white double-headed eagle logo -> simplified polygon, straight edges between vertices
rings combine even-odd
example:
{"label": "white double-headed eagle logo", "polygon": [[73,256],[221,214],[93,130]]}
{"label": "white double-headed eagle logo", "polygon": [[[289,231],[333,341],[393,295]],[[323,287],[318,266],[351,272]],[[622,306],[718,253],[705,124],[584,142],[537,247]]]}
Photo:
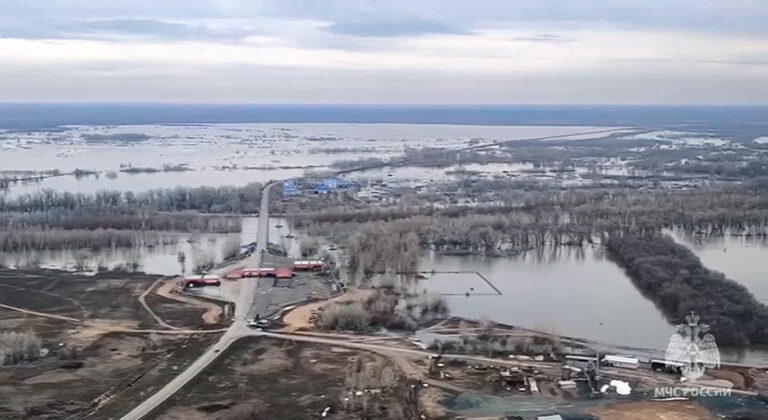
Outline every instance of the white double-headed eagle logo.
{"label": "white double-headed eagle logo", "polygon": [[681,364],[682,374],[688,380],[695,380],[702,376],[706,368],[717,368],[720,364],[720,354],[714,336],[708,333],[710,327],[706,324],[699,324],[700,317],[692,312],[685,317],[686,323],[677,324],[677,332],[671,336],[665,355],[666,361],[675,362]]}

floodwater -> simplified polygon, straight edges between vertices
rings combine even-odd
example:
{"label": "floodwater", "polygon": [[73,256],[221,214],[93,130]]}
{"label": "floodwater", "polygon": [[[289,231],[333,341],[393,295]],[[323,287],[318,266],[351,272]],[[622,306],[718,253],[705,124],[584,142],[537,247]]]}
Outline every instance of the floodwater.
{"label": "floodwater", "polygon": [[[82,271],[94,272],[100,267],[113,268],[133,263],[139,264],[136,270],[151,274],[172,275],[192,275],[198,264],[210,261],[216,263],[223,261],[226,247],[236,245],[244,245],[255,241],[258,227],[258,217],[243,217],[241,232],[228,234],[210,233],[161,233],[164,239],[163,244],[151,246],[140,246],[128,248],[107,248],[95,250],[88,249],[11,252],[0,253],[0,264],[9,268],[34,267],[75,270],[79,265]],[[180,258],[181,253],[184,257]]]}
{"label": "floodwater", "polygon": [[768,256],[768,242],[762,239],[728,235],[713,237],[704,237],[692,235],[687,235],[680,231],[666,231],[678,242],[687,246],[700,258],[705,267],[724,273],[726,277],[742,284],[762,303],[768,304],[768,265],[765,260]]}
{"label": "floodwater", "polygon": [[[485,318],[502,323],[546,331],[570,337],[587,339],[610,346],[631,347],[623,353],[661,357],[674,330],[658,308],[638,290],[623,270],[606,256],[603,247],[596,246],[587,248],[553,248],[531,251],[516,257],[442,256],[430,252],[420,260],[420,269],[427,274],[425,280],[418,280],[418,291],[437,292],[444,294],[451,315],[479,320]],[[720,347],[722,361],[768,366],[768,348],[756,346],[749,349],[733,349]],[[490,287],[475,272],[479,273],[494,286]],[[502,293],[496,295],[494,288]]]}
{"label": "floodwater", "polygon": [[[51,250],[0,253],[0,264],[12,268],[37,267],[70,270],[74,270],[79,267],[81,271],[94,272],[100,267],[112,269],[130,264],[137,264],[136,270],[152,274],[171,275],[192,275],[197,264],[209,261],[216,262],[222,261],[225,247],[228,241],[239,241],[239,234],[183,234],[169,233],[165,235],[167,243],[159,245],[149,246],[106,248],[101,249]],[[185,256],[180,259],[180,253]]]}
{"label": "floodwater", "polygon": [[[74,270],[80,266],[81,271],[94,272],[100,267],[112,268],[136,262],[138,265],[137,270],[150,274],[173,275],[192,275],[198,263],[210,261],[217,263],[223,261],[225,250],[233,242],[240,246],[256,241],[258,230],[258,217],[242,217],[241,233],[222,234],[214,233],[164,233],[164,244],[129,248],[108,248],[96,250],[85,249],[71,250],[56,250],[13,252],[0,252],[0,265],[11,268],[35,267]],[[269,241],[286,250],[290,257],[300,257],[299,238],[295,237],[292,223],[283,218],[270,218],[270,226]],[[179,258],[180,253],[184,254],[184,259]]]}
{"label": "floodwater", "polygon": [[205,169],[190,171],[146,173],[117,173],[117,178],[111,179],[103,175],[97,176],[87,176],[79,178],[71,175],[53,177],[45,179],[39,182],[29,182],[12,185],[10,189],[10,196],[34,193],[47,189],[65,192],[92,194],[102,190],[137,191],[159,188],[174,188],[178,186],[192,188],[202,186],[230,186],[241,187],[254,182],[265,184],[272,180],[286,179],[300,176],[304,174],[304,169],[299,168],[277,169],[239,169],[223,170]]}
{"label": "floodwater", "polygon": [[[89,193],[105,189],[137,192],[159,187],[244,185],[249,183],[290,178],[327,167],[336,161],[361,159],[366,157],[385,158],[401,154],[408,148],[435,146],[450,148],[464,146],[471,140],[486,142],[568,134],[600,130],[606,128],[554,126],[462,126],[395,124],[210,124],[212,125],[72,126],[56,132],[0,133],[0,169],[8,172],[57,170],[66,173],[79,169],[100,172],[100,177],[91,176],[78,179],[71,175],[47,178],[41,181],[13,184],[5,194],[13,196],[49,188],[61,191]],[[191,170],[183,172],[127,173],[119,171],[128,167],[162,169],[165,165],[174,166],[183,165]]]}
{"label": "floodwater", "polygon": [[[446,296],[451,315],[477,319],[485,317],[498,322],[543,330],[574,337],[589,339],[605,343],[646,348],[665,348],[673,330],[659,310],[637,290],[624,272],[604,255],[604,250],[600,247],[582,249],[562,247],[529,252],[517,257],[502,258],[463,256],[441,256],[432,253],[420,260],[420,270],[443,272],[462,271],[479,272],[500,291],[502,295],[482,294],[474,295],[469,289],[478,283],[476,274],[467,274],[466,294]],[[452,285],[451,293],[458,292]]]}

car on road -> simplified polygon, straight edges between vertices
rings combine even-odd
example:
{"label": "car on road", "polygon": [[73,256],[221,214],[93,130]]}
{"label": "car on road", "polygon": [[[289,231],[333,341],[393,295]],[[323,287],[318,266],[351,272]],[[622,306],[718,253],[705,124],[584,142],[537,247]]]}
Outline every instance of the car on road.
{"label": "car on road", "polygon": [[271,323],[269,319],[262,319],[254,318],[248,321],[248,326],[254,328],[267,328],[269,327]]}

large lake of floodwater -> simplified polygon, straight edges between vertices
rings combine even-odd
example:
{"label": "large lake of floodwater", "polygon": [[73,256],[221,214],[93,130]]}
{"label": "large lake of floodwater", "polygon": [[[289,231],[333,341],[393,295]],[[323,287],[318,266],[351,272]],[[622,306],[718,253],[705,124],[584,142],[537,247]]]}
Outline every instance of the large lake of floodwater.
{"label": "large lake of floodwater", "polygon": [[[499,295],[473,295],[468,286],[466,290],[470,295],[446,295],[451,315],[477,319],[486,318],[503,323],[548,331],[569,336],[589,339],[611,344],[620,344],[645,348],[665,348],[673,329],[656,307],[637,290],[622,269],[608,259],[601,247],[588,248],[554,248],[528,252],[518,257],[497,258],[493,257],[451,256],[428,255],[420,261],[420,270],[441,272],[462,271],[479,272],[503,294]],[[476,275],[466,274],[469,283],[476,283]]]}
{"label": "large lake of floodwater", "polygon": [[[516,257],[443,256],[432,253],[427,254],[420,261],[420,271],[450,274],[443,276],[427,274],[432,280],[421,280],[424,290],[444,293],[451,315],[475,319],[487,318],[497,322],[553,332],[562,335],[591,340],[606,344],[664,351],[667,346],[674,329],[655,305],[638,290],[624,271],[614,262],[609,259],[601,246],[582,248],[548,248],[528,252]],[[728,237],[710,241],[707,245],[691,246],[707,267],[724,272],[728,277],[745,284],[758,299],[764,301],[768,297],[765,293],[768,265],[759,262],[766,257],[764,245],[740,238]],[[722,360],[768,366],[768,348],[756,347],[745,351],[720,347]],[[481,273],[502,295],[494,295],[473,272]],[[456,278],[465,276],[464,287]],[[441,279],[445,279],[444,288],[439,285]]]}
{"label": "large lake of floodwater", "polygon": [[[14,176],[13,171],[36,171],[57,170],[68,173],[77,169],[97,171],[101,174],[77,178],[71,174],[35,181],[12,184],[8,190],[0,193],[10,197],[39,191],[48,188],[62,192],[91,193],[105,189],[137,192],[155,188],[210,186],[241,186],[254,182],[264,182],[301,176],[304,172],[326,168],[336,161],[369,158],[386,158],[401,154],[408,148],[435,146],[450,148],[466,146],[470,141],[487,142],[573,134],[606,130],[611,127],[557,126],[468,126],[409,124],[202,124],[198,125],[72,126],[49,132],[44,131],[0,133],[0,176]],[[182,165],[190,170],[182,172],[126,173],[119,171],[128,167],[161,169],[166,165]],[[120,135],[147,136],[144,141],[117,141],[108,139]],[[573,139],[597,137],[605,134],[577,135]],[[362,176],[388,176],[373,172]],[[94,135],[103,139],[94,142]]]}

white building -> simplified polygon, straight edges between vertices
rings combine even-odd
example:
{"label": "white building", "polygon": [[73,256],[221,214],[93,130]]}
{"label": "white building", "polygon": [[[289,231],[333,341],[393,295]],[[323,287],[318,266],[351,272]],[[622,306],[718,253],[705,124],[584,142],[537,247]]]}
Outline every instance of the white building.
{"label": "white building", "polygon": [[612,355],[607,355],[603,358],[602,362],[604,365],[618,367],[618,368],[637,369],[639,366],[639,360],[636,358],[622,356]]}

